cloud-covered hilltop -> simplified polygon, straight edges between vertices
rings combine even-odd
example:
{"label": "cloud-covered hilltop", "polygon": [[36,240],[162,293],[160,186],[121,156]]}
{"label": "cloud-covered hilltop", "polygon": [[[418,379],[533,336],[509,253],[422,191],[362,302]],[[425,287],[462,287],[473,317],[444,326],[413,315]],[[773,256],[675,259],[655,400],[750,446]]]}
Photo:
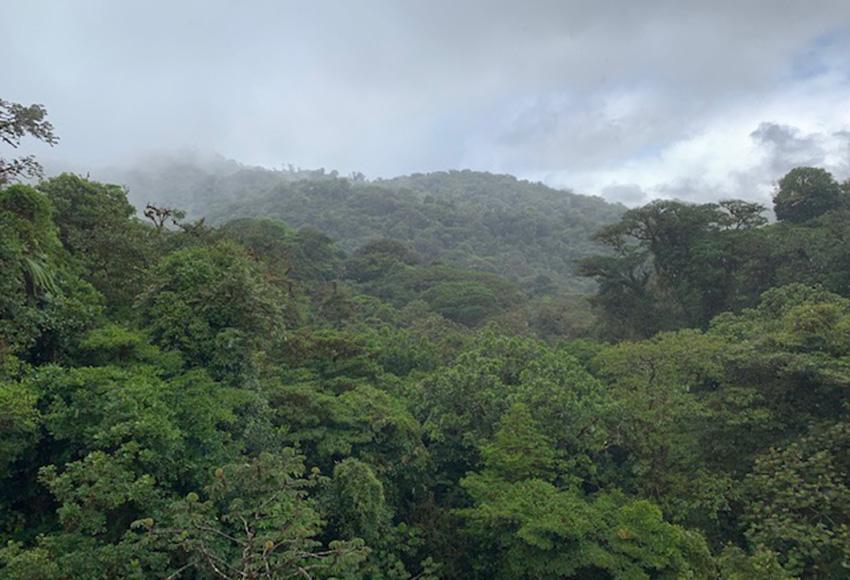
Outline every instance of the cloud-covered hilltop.
{"label": "cloud-covered hilltop", "polygon": [[401,3],[192,2],[175,4],[156,0],[132,6],[99,0],[71,3],[14,1],[5,6],[0,30],[7,66],[4,71],[6,99],[45,103],[63,140],[58,154],[80,166],[99,166],[150,148],[210,148],[246,162],[276,167],[285,161],[308,167],[328,166],[378,177],[462,167],[517,175],[634,204],[672,195],[701,201],[740,196],[765,202],[776,176],[809,158],[845,178],[850,114],[847,71],[850,66],[850,4],[841,0],[802,2],[613,2],[609,3],[488,1]]}
{"label": "cloud-covered hilltop", "polygon": [[309,170],[292,167],[279,170],[246,166],[220,156],[196,152],[149,155],[132,164],[100,170],[92,176],[126,186],[131,201],[140,209],[148,203],[184,209],[190,219],[206,218],[207,223],[217,224],[240,218],[275,218],[294,228],[311,227],[337,240],[342,248],[350,252],[377,239],[387,238],[404,242],[426,262],[440,261],[507,277],[530,291],[547,284],[573,291],[592,290],[592,282],[575,274],[577,261],[601,250],[590,238],[602,226],[618,220],[626,208],[599,198],[555,189],[508,175],[469,171],[419,173],[395,178],[370,180],[357,173],[347,176],[326,169]]}

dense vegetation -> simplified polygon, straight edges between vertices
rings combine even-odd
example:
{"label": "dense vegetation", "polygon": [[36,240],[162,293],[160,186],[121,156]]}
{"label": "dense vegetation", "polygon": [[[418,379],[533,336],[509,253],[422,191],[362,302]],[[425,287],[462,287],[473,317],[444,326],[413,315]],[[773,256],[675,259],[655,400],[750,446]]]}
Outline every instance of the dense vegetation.
{"label": "dense vegetation", "polygon": [[762,293],[774,287],[797,283],[820,287],[843,296],[850,296],[850,180],[842,186],[824,169],[802,167],[793,170],[780,180],[775,199],[775,213],[779,221],[766,226],[765,208],[755,203],[733,200],[697,205],[660,200],[627,212],[619,222],[606,227],[596,234],[596,239],[610,248],[613,253],[585,259],[579,268],[583,274],[596,277],[601,286],[595,301],[603,316],[606,336],[614,338],[646,338],[659,331],[688,327],[706,328],[714,317],[723,312],[756,306]]}
{"label": "dense vegetation", "polygon": [[631,211],[597,235],[612,251],[585,260],[584,273],[597,277],[599,323],[590,329],[527,323],[528,294],[497,275],[424,260],[419,252],[398,240],[378,239],[348,252],[315,228],[295,229],[277,220],[243,218],[212,227],[154,206],[140,219],[121,188],[66,174],[31,185],[7,184],[0,191],[0,492],[0,577],[16,579],[115,578],[722,578],[734,579],[847,578],[850,564],[850,288],[847,284],[848,193],[822,170],[801,167],[782,179],[776,196],[778,223],[767,225],[758,206],[739,201],[700,206],[659,201]]}
{"label": "dense vegetation", "polygon": [[139,206],[149,202],[185,209],[190,217],[204,219],[217,225],[240,217],[270,217],[280,219],[293,228],[312,227],[335,239],[343,250],[351,252],[369,242],[386,238],[402,242],[428,263],[436,261],[505,277],[529,292],[564,291],[592,291],[593,283],[576,275],[576,262],[603,249],[590,238],[600,226],[617,221],[626,209],[594,197],[578,195],[519,180],[511,176],[467,171],[456,171],[414,175],[395,179],[369,181],[357,174],[344,179],[333,172],[290,169],[277,171],[242,166],[219,158],[202,159],[197,156],[174,156],[153,159],[146,163],[104,172],[111,178],[128,186],[132,197]]}

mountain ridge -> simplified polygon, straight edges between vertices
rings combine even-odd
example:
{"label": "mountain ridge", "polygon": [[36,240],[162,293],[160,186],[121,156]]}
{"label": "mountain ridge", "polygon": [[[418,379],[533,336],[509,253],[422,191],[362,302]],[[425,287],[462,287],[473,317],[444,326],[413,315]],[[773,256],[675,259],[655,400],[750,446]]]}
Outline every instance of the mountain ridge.
{"label": "mountain ridge", "polygon": [[528,290],[550,285],[562,291],[584,293],[594,290],[593,282],[575,275],[575,262],[604,250],[589,238],[601,227],[617,221],[627,208],[596,197],[556,189],[510,175],[468,170],[454,170],[418,173],[391,178],[368,179],[358,172],[344,178],[336,170],[272,169],[243,165],[221,157],[206,164],[190,157],[163,158],[158,162],[108,170],[97,176],[127,186],[130,200],[138,207],[151,203],[184,209],[190,219],[205,218],[208,223],[218,224],[244,217],[268,217],[282,220],[292,228],[314,228],[334,238],[344,250],[351,252],[374,240],[386,238],[403,242],[427,261],[442,261],[470,269],[502,275]]}

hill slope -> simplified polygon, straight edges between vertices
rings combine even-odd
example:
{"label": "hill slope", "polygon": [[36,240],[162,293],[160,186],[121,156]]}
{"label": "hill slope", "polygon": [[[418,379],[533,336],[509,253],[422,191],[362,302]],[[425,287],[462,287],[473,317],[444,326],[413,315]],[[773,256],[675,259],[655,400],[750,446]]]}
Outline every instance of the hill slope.
{"label": "hill slope", "polygon": [[161,159],[142,167],[110,171],[108,178],[126,185],[136,206],[151,202],[184,208],[191,217],[219,223],[242,217],[273,217],[285,221],[291,228],[313,227],[338,240],[342,248],[350,252],[374,239],[389,238],[404,242],[427,262],[440,261],[509,278],[531,292],[565,291],[586,292],[593,288],[592,281],[575,276],[575,262],[602,250],[589,239],[600,227],[618,220],[625,208],[597,198],[554,189],[508,176],[466,170],[420,174],[384,180],[368,181],[359,176],[340,178],[336,172],[250,168],[223,159],[189,159],[175,160]]}

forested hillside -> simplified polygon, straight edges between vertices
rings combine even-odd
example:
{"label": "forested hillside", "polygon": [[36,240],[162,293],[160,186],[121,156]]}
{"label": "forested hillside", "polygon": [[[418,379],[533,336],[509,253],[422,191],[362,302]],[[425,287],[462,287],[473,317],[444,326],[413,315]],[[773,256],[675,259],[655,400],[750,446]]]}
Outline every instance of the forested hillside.
{"label": "forested hillside", "polygon": [[[12,579],[122,578],[645,579],[842,579],[850,575],[850,267],[848,190],[820,168],[797,168],[778,182],[774,209],[779,222],[767,225],[761,206],[741,201],[696,205],[661,200],[630,211],[595,234],[602,253],[586,257],[581,271],[600,282],[592,302],[599,320],[576,319],[556,287],[542,300],[504,276],[431,259],[415,239],[401,241],[376,220],[360,231],[352,223],[347,245],[312,227],[217,209],[206,223],[153,204],[141,216],[122,188],[67,173],[29,185],[14,182],[36,166],[11,162],[0,163],[0,549],[0,577]],[[278,185],[292,198],[260,189],[239,207],[256,216],[295,211],[297,195],[324,200],[307,208],[315,220],[360,220],[344,208],[376,203],[373,216],[392,216],[396,205],[423,210],[458,204],[452,228],[477,230],[489,218],[462,213],[492,199],[493,215],[522,206],[539,218],[565,202],[553,191],[526,183],[527,201],[514,200],[512,178],[450,172],[361,185],[330,176]],[[19,133],[45,127],[37,109],[13,118]],[[598,211],[591,199],[567,197],[578,211]],[[488,252],[525,243],[505,235]],[[441,239],[449,253],[464,242]]]}
{"label": "forested hillside", "polygon": [[399,240],[428,262],[438,261],[505,277],[532,291],[554,286],[561,290],[585,292],[593,289],[591,282],[576,275],[576,261],[602,250],[590,237],[600,226],[617,221],[626,208],[596,198],[553,189],[509,176],[467,171],[457,171],[422,174],[386,180],[367,181],[361,174],[343,178],[335,172],[296,170],[272,170],[243,166],[223,159],[187,155],[157,157],[129,168],[105,170],[103,174],[128,187],[131,199],[140,207],[149,202],[184,209],[190,218],[204,218],[216,225],[240,217],[268,217],[280,219],[295,228],[308,226],[329,235],[347,252],[380,238]]}

